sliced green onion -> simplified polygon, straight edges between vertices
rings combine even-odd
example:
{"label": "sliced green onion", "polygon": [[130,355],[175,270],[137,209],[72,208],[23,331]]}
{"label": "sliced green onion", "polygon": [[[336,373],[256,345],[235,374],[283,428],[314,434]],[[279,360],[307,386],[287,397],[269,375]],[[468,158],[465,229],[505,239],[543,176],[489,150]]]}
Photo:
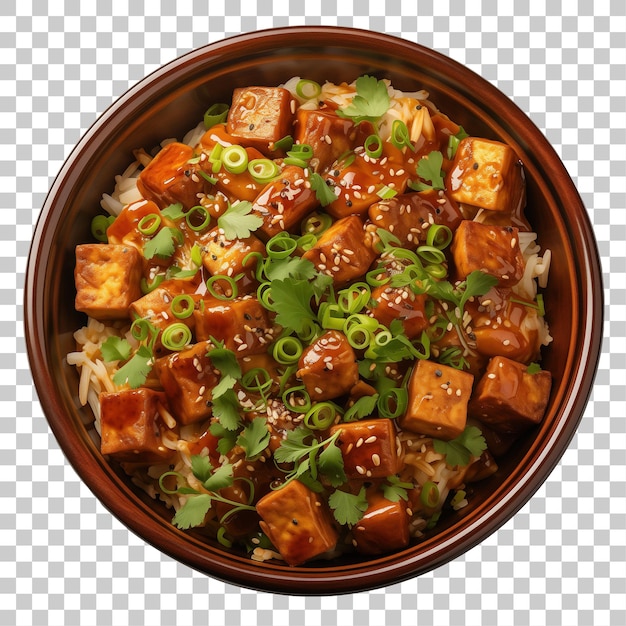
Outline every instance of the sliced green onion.
{"label": "sliced green onion", "polygon": [[298,158],[307,161],[311,159],[313,155],[313,147],[309,144],[306,143],[302,144],[294,144],[291,150],[286,153],[290,157]]}
{"label": "sliced green onion", "polygon": [[202,247],[195,242],[191,249],[190,253],[190,257],[193,263],[198,267],[202,264]]}
{"label": "sliced green onion", "polygon": [[314,321],[309,319],[302,320],[302,331],[298,333],[298,336],[303,342],[308,343],[314,340],[320,333],[320,327]]}
{"label": "sliced green onion", "polygon": [[216,143],[213,147],[209,155],[209,161],[212,165],[212,173],[215,174],[219,172],[221,168],[222,164],[221,156],[223,152],[224,148],[220,143]]}
{"label": "sliced green onion", "polygon": [[327,329],[342,330],[345,323],[344,313],[337,303],[322,302],[319,308],[318,314],[318,318],[323,329]]}
{"label": "sliced green onion", "polygon": [[362,350],[368,347],[372,340],[372,332],[363,324],[353,324],[345,330],[345,335],[350,345],[357,350]]}
{"label": "sliced green onion", "polygon": [[331,171],[336,169],[340,170],[348,168],[354,161],[356,157],[355,153],[351,150],[349,150],[344,153],[338,157]]}
{"label": "sliced green onion", "polygon": [[456,134],[449,137],[447,149],[447,157],[449,160],[453,159],[456,153],[458,146],[462,139],[468,137],[468,133],[464,130],[462,126],[459,126],[459,130]]}
{"label": "sliced green onion", "polygon": [[304,417],[303,423],[311,430],[325,430],[332,426],[339,412],[339,408],[334,403],[325,401],[314,404]]}
{"label": "sliced green onion", "polygon": [[156,232],[161,224],[162,219],[160,215],[152,213],[142,217],[138,224],[137,228],[140,233],[147,236],[152,235]]}
{"label": "sliced green onion", "polygon": [[254,159],[249,162],[247,166],[249,172],[254,181],[260,184],[267,184],[276,178],[280,173],[280,167],[273,161],[266,158],[260,158],[258,159]]}
{"label": "sliced green onion", "polygon": [[283,159],[283,164],[299,167],[305,169],[308,165],[307,161],[297,157],[287,157]]}
{"label": "sliced green onion", "polygon": [[341,290],[337,295],[337,301],[340,308],[344,313],[349,315],[360,312],[368,303],[371,297],[371,288],[366,282],[358,282],[353,284],[348,288]]}
{"label": "sliced green onion", "polygon": [[408,406],[408,393],[406,388],[402,387],[393,387],[386,390],[381,393],[377,402],[377,406],[380,416],[390,419],[393,419],[404,415]]}
{"label": "sliced green onion", "polygon": [[152,326],[148,320],[144,318],[138,318],[133,321],[131,325],[130,330],[132,336],[136,341],[141,342],[145,341],[149,337],[152,327]]}
{"label": "sliced green onion", "polygon": [[323,213],[316,213],[311,214],[304,222],[300,231],[304,234],[312,234],[318,237],[330,227],[333,221],[330,215]]}
{"label": "sliced green onion", "polygon": [[112,224],[115,218],[114,216],[96,215],[91,222],[91,234],[96,240],[104,243],[108,242],[107,232],[108,227]]}
{"label": "sliced green onion", "polygon": [[[236,298],[238,294],[238,288],[235,279],[226,275],[216,275],[209,277],[206,281],[206,286],[209,293],[214,297],[220,300],[230,301]],[[224,282],[229,286],[221,293],[215,290],[214,283]],[[230,289],[230,294],[227,293]]]}
{"label": "sliced green onion", "polygon": [[441,250],[445,249],[452,241],[453,237],[451,229],[445,225],[437,224],[433,224],[428,229],[426,237],[426,245],[435,247]]}
{"label": "sliced green onion", "polygon": [[386,256],[391,256],[395,259],[402,260],[409,260],[413,264],[421,268],[421,262],[419,258],[416,253],[411,250],[404,248],[398,248],[400,247],[390,249]]}
{"label": "sliced green onion", "polygon": [[424,271],[428,273],[431,276],[435,278],[441,279],[445,278],[447,274],[447,270],[445,266],[441,264],[430,264],[424,267]]}
{"label": "sliced green onion", "polygon": [[226,536],[227,532],[225,526],[220,526],[217,531],[216,537],[219,543],[227,548],[231,548],[233,544]]}
{"label": "sliced green onion", "polygon": [[308,233],[298,237],[297,242],[298,248],[306,252],[307,251],[314,247],[317,242],[318,238],[312,233]]}
{"label": "sliced green onion", "polygon": [[294,138],[290,134],[273,143],[273,150],[279,150],[286,151],[290,150],[294,143]]}
{"label": "sliced green onion", "polygon": [[377,158],[381,156],[383,151],[383,143],[380,137],[376,134],[372,134],[367,137],[364,143],[364,148],[366,153],[368,157],[373,158]]}
{"label": "sliced green onion", "polygon": [[165,279],[165,274],[158,274],[150,281],[148,281],[143,277],[140,282],[140,286],[141,290],[144,295],[151,292],[159,286]]}
{"label": "sliced green onion", "polygon": [[376,333],[374,337],[374,342],[377,346],[382,347],[388,344],[393,338],[392,333],[387,329],[383,328],[383,329]]}
{"label": "sliced green onion", "polygon": [[440,495],[438,487],[435,483],[431,481],[427,481],[423,486],[420,495],[420,499],[423,505],[428,508],[435,508],[438,504]]}
{"label": "sliced green onion", "polygon": [[390,281],[390,276],[386,274],[384,269],[378,268],[368,271],[366,275],[366,280],[368,284],[374,287],[382,286]]}
{"label": "sliced green onion", "polygon": [[271,312],[275,311],[273,302],[271,298],[271,282],[267,281],[260,284],[257,290],[257,298],[264,308]]}
{"label": "sliced green onion", "polygon": [[225,122],[229,111],[229,105],[222,103],[216,103],[211,105],[204,114],[204,125],[207,130],[216,125],[217,124]]}
{"label": "sliced green onion", "polygon": [[286,336],[278,339],[272,346],[272,357],[278,362],[283,365],[290,365],[297,362],[302,354],[303,350],[303,346],[299,339],[292,336]]}
{"label": "sliced green onion", "polygon": [[197,205],[193,207],[186,213],[185,218],[187,224],[190,229],[196,232],[199,232],[205,229],[209,225],[211,217],[205,206]]}
{"label": "sliced green onion", "polygon": [[247,170],[249,159],[245,148],[239,145],[231,145],[224,149],[221,155],[221,159],[225,169],[229,172],[235,174],[240,174]]}
{"label": "sliced green onion", "polygon": [[344,332],[348,331],[351,326],[359,325],[367,329],[371,333],[377,330],[379,326],[379,322],[373,318],[368,315],[359,313],[355,313],[350,315],[345,321],[344,328]]}
{"label": "sliced green onion", "polygon": [[284,259],[291,255],[298,247],[298,242],[285,231],[282,231],[271,238],[266,244],[266,248],[269,258],[279,260]]}
{"label": "sliced green onion", "polygon": [[450,505],[454,508],[458,506],[466,497],[467,493],[463,490],[460,490],[456,491],[453,497],[450,501]]}
{"label": "sliced green onion", "polygon": [[269,391],[273,384],[273,380],[269,372],[265,369],[260,367],[256,367],[245,373],[241,378],[240,382],[242,386],[245,389],[249,391],[257,391],[262,394]]}
{"label": "sliced green onion", "polygon": [[417,254],[426,262],[434,265],[443,263],[446,259],[445,255],[442,250],[433,246],[423,245],[417,248]]}
{"label": "sliced green onion", "polygon": [[186,319],[192,315],[195,307],[195,302],[192,296],[188,294],[179,294],[174,297],[170,305],[171,312],[177,319]]}
{"label": "sliced green onion", "polygon": [[166,349],[173,351],[179,351],[186,347],[192,340],[192,334],[190,328],[185,324],[181,322],[176,322],[169,325],[163,330],[161,337],[161,342]]}
{"label": "sliced green onion", "polygon": [[375,194],[383,200],[390,199],[397,195],[398,191],[386,185],[383,185]]}
{"label": "sliced green onion", "polygon": [[404,121],[397,119],[392,124],[390,138],[392,143],[399,149],[401,149],[406,146],[413,151],[416,151],[410,139],[410,134],[406,124]]}
{"label": "sliced green onion", "polygon": [[296,85],[295,90],[297,95],[301,98],[310,100],[311,99],[316,98],[320,95],[322,90],[320,84],[312,80],[305,79],[301,79]]}
{"label": "sliced green onion", "polygon": [[217,184],[217,179],[211,176],[202,170],[197,170],[197,173],[203,177],[206,181],[213,185]]}
{"label": "sliced green onion", "polygon": [[283,392],[282,397],[283,402],[288,410],[299,413],[308,413],[312,406],[312,403],[309,395],[304,385],[297,385],[299,386],[289,387]]}

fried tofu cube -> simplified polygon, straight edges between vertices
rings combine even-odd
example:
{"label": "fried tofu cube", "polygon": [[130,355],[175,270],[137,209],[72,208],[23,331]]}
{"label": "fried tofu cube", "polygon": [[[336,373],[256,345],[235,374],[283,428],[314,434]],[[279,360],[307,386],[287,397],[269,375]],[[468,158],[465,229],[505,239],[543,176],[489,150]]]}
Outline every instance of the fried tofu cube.
{"label": "fried tofu cube", "polygon": [[270,492],[257,501],[257,512],[261,518],[259,525],[286,562],[293,567],[299,565],[334,548],[339,536],[331,513],[325,501],[316,493],[297,480],[292,480],[283,487]]}
{"label": "fried tofu cube", "polygon": [[373,306],[368,310],[371,316],[387,327],[396,319],[402,322],[404,334],[411,340],[417,337],[429,326],[425,311],[426,296],[422,294],[414,294],[411,289],[405,287],[401,288],[388,287],[384,285],[375,288],[372,293]]}
{"label": "fried tofu cube", "polygon": [[359,123],[357,126],[351,118],[341,118],[334,110],[318,110],[298,109],[296,120],[295,143],[300,144],[307,144],[312,147],[314,156],[310,161],[315,172],[326,172],[340,156],[358,146],[363,144],[367,136]]}
{"label": "fried tofu cube", "polygon": [[369,247],[365,243],[366,234],[362,220],[357,216],[353,215],[338,220],[327,229],[312,248],[305,252],[303,257],[309,260],[324,274],[331,276],[336,287],[343,286],[365,274],[369,269],[377,254]]}
{"label": "fried tofu cube", "polygon": [[166,403],[165,394],[146,388],[128,389],[115,392],[104,392],[100,394],[101,424],[101,452],[106,455],[110,455],[121,461],[135,462],[140,461],[149,463],[161,461],[170,457],[173,452],[162,443],[161,432],[164,427],[159,417],[159,406]]}
{"label": "fried tofu cube", "polygon": [[185,144],[173,142],[164,146],[143,170],[137,179],[137,186],[143,197],[154,202],[162,209],[172,204],[180,202],[184,208],[189,209],[198,204],[198,194],[203,194],[212,186],[202,175],[198,174],[199,164],[194,163],[195,154],[193,148]]}
{"label": "fried tofu cube", "polygon": [[344,465],[344,470],[348,478],[358,478],[362,479],[386,477],[395,474],[398,470],[398,458],[397,453],[396,430],[392,420],[384,418],[378,418],[339,424],[332,427],[330,431],[331,436],[340,431],[336,444],[341,449]]}
{"label": "fried tofu cube", "polygon": [[245,296],[231,301],[205,300],[193,312],[196,337],[197,341],[207,341],[213,338],[224,343],[224,347],[235,352],[238,358],[246,356],[265,352],[270,344],[274,339],[274,334],[278,327],[274,326],[268,312],[255,297]]}
{"label": "fried tofu cube", "polygon": [[273,143],[292,133],[295,110],[295,101],[288,90],[278,87],[271,87],[251,86],[234,90],[227,121],[227,132],[246,146],[252,146],[269,156],[271,152]]}
{"label": "fried tofu cube", "polygon": [[296,375],[304,384],[311,399],[317,401],[333,399],[348,393],[359,379],[358,367],[354,350],[343,333],[335,330],[328,330],[305,349],[299,360]]}
{"label": "fried tofu cube", "polygon": [[497,141],[473,137],[467,137],[459,143],[453,162],[448,172],[446,187],[454,201],[490,210],[511,212],[516,209],[523,198],[525,185],[521,164],[517,155],[510,146]]}
{"label": "fried tofu cube", "polygon": [[74,273],[76,290],[75,309],[99,320],[122,319],[129,317],[129,308],[133,301],[141,297],[142,258],[137,249],[126,245],[100,244],[82,244],[75,247],[76,263]]}
{"label": "fried tofu cube", "polygon": [[303,218],[319,204],[314,190],[307,186],[304,171],[301,167],[290,165],[283,168],[280,176],[266,185],[253,202],[253,212],[263,219],[263,224],[256,232],[258,236],[266,240],[283,231],[288,231],[298,226]]}
{"label": "fried tofu cube", "polygon": [[496,356],[490,360],[485,373],[478,383],[470,405],[470,411],[473,416],[497,432],[507,434],[518,434],[542,421],[549,400],[552,381],[550,372],[543,370],[531,374],[526,365],[501,356]]}
{"label": "fried tofu cube", "polygon": [[419,360],[412,373],[408,389],[409,403],[406,413],[399,420],[400,428],[442,440],[451,440],[460,435],[465,428],[467,419],[467,408],[473,384],[473,374],[427,360]]}
{"label": "fried tofu cube", "polygon": [[401,499],[395,503],[385,498],[378,492],[368,497],[368,507],[365,511],[363,516],[353,529],[353,544],[359,553],[369,555],[377,555],[400,550],[406,547],[409,543],[410,538],[409,527],[409,517],[407,513],[407,504]]}
{"label": "fried tofu cube", "polygon": [[427,191],[398,194],[392,198],[372,203],[368,210],[368,217],[373,226],[387,230],[400,240],[400,246],[411,249],[415,249],[420,245],[426,243],[427,233],[432,224],[445,225],[453,231],[457,229],[463,218],[457,203],[446,194],[440,195],[436,189]]}
{"label": "fried tofu cube", "polygon": [[179,423],[185,425],[210,417],[212,413],[211,404],[213,387],[220,381],[207,354],[209,347],[208,342],[198,342],[189,348],[180,352],[176,352],[157,360],[155,369],[166,395],[173,414]]}
{"label": "fried tofu cube", "polygon": [[514,227],[503,227],[484,224],[470,220],[464,220],[455,232],[451,248],[454,262],[459,278],[463,279],[473,271],[481,271],[497,278],[500,286],[511,286],[519,282],[523,275],[525,266],[523,255],[520,249],[518,238],[518,229]]}

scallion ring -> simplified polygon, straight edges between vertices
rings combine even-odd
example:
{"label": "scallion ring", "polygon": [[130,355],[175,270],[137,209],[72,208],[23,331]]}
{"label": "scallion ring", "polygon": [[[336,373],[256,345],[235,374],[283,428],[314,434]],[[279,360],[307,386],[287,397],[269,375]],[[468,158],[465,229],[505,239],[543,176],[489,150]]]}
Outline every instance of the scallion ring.
{"label": "scallion ring", "polygon": [[390,281],[390,276],[386,274],[384,269],[378,268],[368,271],[366,275],[366,280],[368,284],[374,287],[382,286]]}
{"label": "scallion ring", "polygon": [[191,261],[198,267],[202,264],[202,247],[195,242],[191,249],[190,254]]}
{"label": "scallion ring", "polygon": [[269,259],[281,260],[286,258],[292,254],[298,247],[298,242],[285,231],[281,231],[267,242],[266,247]]}
{"label": "scallion ring", "polygon": [[321,93],[322,89],[320,85],[315,81],[307,79],[300,79],[296,85],[295,89],[297,96],[303,99],[310,100],[318,97]]}
{"label": "scallion ring", "polygon": [[318,237],[326,231],[331,226],[333,221],[329,214],[323,213],[312,213],[305,221],[302,226],[301,232],[304,234],[312,234]]}
{"label": "scallion ring", "polygon": [[369,158],[377,158],[381,156],[383,152],[383,144],[382,140],[379,136],[375,134],[370,134],[366,139],[364,143],[364,148],[366,153]]}
{"label": "scallion ring", "polygon": [[91,235],[98,241],[104,243],[108,243],[107,230],[110,225],[111,225],[115,218],[114,216],[96,215],[91,222]]}
{"label": "scallion ring", "polygon": [[161,224],[162,219],[160,215],[154,213],[150,213],[142,217],[139,222],[137,226],[138,231],[142,234],[148,236],[153,235],[158,229]]}
{"label": "scallion ring", "polygon": [[216,125],[217,124],[225,122],[229,111],[229,105],[222,103],[216,103],[211,105],[204,114],[204,125],[207,130]]}
{"label": "scallion ring", "polygon": [[424,271],[434,278],[441,279],[445,278],[447,274],[447,270],[445,266],[441,264],[429,264],[424,267]]}
{"label": "scallion ring", "polygon": [[271,298],[271,282],[267,281],[261,283],[257,289],[257,298],[264,308],[271,312],[275,311],[273,302]]}
{"label": "scallion ring", "polygon": [[301,144],[294,144],[291,149],[287,153],[288,157],[298,158],[307,161],[311,159],[313,155],[313,149],[311,145],[306,143]]}
{"label": "scallion ring", "polygon": [[283,365],[290,365],[297,362],[302,354],[303,350],[303,345],[298,338],[291,336],[284,336],[275,341],[272,347],[272,356],[277,362]]}
{"label": "scallion ring", "polygon": [[267,184],[277,177],[280,173],[280,167],[272,160],[265,158],[261,158],[257,159],[254,159],[248,162],[247,169],[254,181],[260,184]]}
{"label": "scallion ring", "polygon": [[210,224],[211,217],[205,206],[197,205],[193,207],[186,213],[185,218],[187,224],[190,229],[196,232],[203,231]]}
{"label": "scallion ring", "polygon": [[[206,281],[206,286],[209,293],[214,297],[220,300],[224,300],[228,301],[236,298],[238,294],[238,287],[236,281],[232,277],[225,275],[216,275],[209,277]],[[215,285],[223,282],[226,283],[226,288],[219,291],[216,290]]]}
{"label": "scallion ring", "polygon": [[161,342],[166,349],[173,351],[179,351],[186,347],[192,341],[192,334],[190,328],[185,324],[181,322],[176,322],[169,325],[162,331],[161,338]]}
{"label": "scallion ring", "polygon": [[141,279],[140,284],[141,290],[144,295],[151,292],[159,286],[165,279],[165,274],[157,274],[149,281],[144,278]]}
{"label": "scallion ring", "polygon": [[392,142],[397,148],[401,149],[406,146],[413,151],[416,151],[410,139],[410,134],[407,126],[405,122],[397,118],[392,124],[390,137]]}
{"label": "scallion ring", "polygon": [[297,385],[299,386],[290,387],[285,390],[282,395],[282,399],[287,409],[297,413],[308,413],[312,406],[312,403],[309,395],[304,385]]}
{"label": "scallion ring", "polygon": [[255,367],[242,375],[240,382],[243,388],[249,391],[257,391],[262,394],[268,391],[272,386],[274,382],[270,374],[266,369],[259,367]]}
{"label": "scallion ring", "polygon": [[170,311],[177,319],[186,319],[192,315],[195,307],[195,302],[192,296],[188,294],[177,294],[172,300],[170,304]]}
{"label": "scallion ring", "polygon": [[372,333],[364,324],[360,324],[353,324],[345,331],[345,335],[350,345],[357,350],[364,350],[369,346],[372,340]]}
{"label": "scallion ring", "polygon": [[324,401],[314,404],[306,414],[303,421],[305,426],[312,430],[325,430],[334,424],[336,418],[339,412],[338,406],[331,402]]}
{"label": "scallion ring", "polygon": [[222,164],[221,156],[223,152],[224,148],[220,143],[216,143],[211,150],[209,157],[209,161],[212,166],[212,173],[217,174],[221,170]]}
{"label": "scallion ring", "polygon": [[363,282],[353,283],[349,288],[341,290],[337,295],[337,301],[338,305],[343,312],[348,315],[357,313],[367,305],[371,296],[371,288],[367,283]]}
{"label": "scallion ring", "polygon": [[298,247],[305,252],[309,250],[314,247],[318,240],[317,236],[312,233],[307,233],[297,238],[297,243]]}
{"label": "scallion ring", "polygon": [[133,321],[131,325],[130,330],[132,336],[136,341],[141,342],[145,341],[149,337],[151,329],[151,324],[147,319],[143,318],[138,318]]}
{"label": "scallion ring", "polygon": [[298,334],[298,336],[303,342],[308,343],[314,340],[320,333],[320,326],[313,321],[305,318],[302,322],[302,330]]}
{"label": "scallion ring", "polygon": [[441,250],[445,249],[452,242],[453,236],[451,229],[447,226],[442,224],[433,224],[428,229],[426,235],[426,245],[435,247]]}
{"label": "scallion ring", "polygon": [[249,162],[248,155],[245,148],[239,145],[230,145],[222,151],[221,158],[224,168],[229,172],[235,174],[240,174],[246,171]]}
{"label": "scallion ring", "polygon": [[366,314],[358,313],[354,313],[349,316],[345,321],[344,326],[344,332],[347,332],[351,327],[356,325],[360,325],[365,328],[371,333],[377,330],[379,326],[379,322],[375,319]]}
{"label": "scallion ring", "polygon": [[440,495],[438,487],[435,483],[431,481],[427,481],[423,486],[420,495],[420,499],[422,504],[427,508],[434,508],[438,505],[439,501]]}
{"label": "scallion ring", "polygon": [[408,393],[405,387],[391,387],[380,394],[377,402],[377,406],[380,416],[386,418],[393,419],[404,415],[408,406]]}
{"label": "scallion ring", "polygon": [[438,248],[432,246],[426,245],[422,245],[417,248],[417,254],[426,262],[430,264],[439,264],[443,263],[446,259],[444,252]]}

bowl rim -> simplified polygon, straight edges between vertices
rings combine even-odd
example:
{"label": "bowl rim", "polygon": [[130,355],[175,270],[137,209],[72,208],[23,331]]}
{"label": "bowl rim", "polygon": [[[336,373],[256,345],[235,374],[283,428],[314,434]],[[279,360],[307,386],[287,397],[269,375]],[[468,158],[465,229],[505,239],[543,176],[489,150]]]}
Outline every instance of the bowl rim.
{"label": "bowl rim", "polygon": [[[215,578],[242,586],[271,592],[301,595],[330,595],[367,590],[403,581],[428,572],[458,557],[485,539],[510,519],[532,496],[553,470],[566,450],[578,426],[591,393],[601,351],[603,316],[603,295],[600,257],[587,211],[562,161],[541,131],[511,99],[471,69],[436,51],[414,42],[392,35],[357,28],[336,26],[288,26],[234,35],[189,51],[149,73],[108,106],[87,130],[65,160],[49,191],[37,221],[30,248],[25,278],[24,299],[24,320],[26,344],[32,374],[45,416],[64,454],[77,473],[102,504],[134,534],[174,559]],[[47,362],[44,341],[47,319],[41,304],[44,299],[42,255],[46,255],[53,246],[54,211],[58,198],[66,192],[76,174],[76,162],[91,143],[107,132],[107,126],[130,101],[148,99],[172,75],[228,53],[238,52],[260,42],[272,48],[299,45],[297,41],[324,39],[340,48],[381,45],[388,56],[418,54],[440,68],[462,75],[481,88],[479,101],[490,108],[501,106],[512,123],[525,123],[525,133],[536,151],[554,166],[549,182],[554,194],[568,202],[576,219],[566,224],[566,230],[584,243],[584,257],[576,259],[582,287],[579,297],[581,309],[576,312],[581,336],[580,357],[587,365],[577,368],[567,396],[561,400],[563,419],[555,420],[551,430],[546,430],[543,446],[532,455],[532,463],[493,508],[490,498],[478,506],[470,524],[462,520],[430,539],[404,551],[346,567],[287,568],[266,563],[258,568],[259,576],[254,575],[254,562],[211,550],[207,556],[206,545],[167,524],[169,545],[162,545],[165,522],[144,504],[141,521],[135,509],[129,510],[124,499],[112,497],[113,488],[84,478],[100,470],[109,471],[108,463],[81,439],[72,439],[73,425],[66,417],[67,407],[59,397]],[[123,491],[126,487],[120,479],[113,487]]]}

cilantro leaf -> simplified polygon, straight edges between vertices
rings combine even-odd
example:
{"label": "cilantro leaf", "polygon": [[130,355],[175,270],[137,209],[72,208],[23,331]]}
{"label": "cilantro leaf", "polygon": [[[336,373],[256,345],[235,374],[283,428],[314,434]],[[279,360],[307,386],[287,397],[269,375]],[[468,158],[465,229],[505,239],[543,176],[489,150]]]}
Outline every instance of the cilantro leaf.
{"label": "cilantro leaf", "polygon": [[113,376],[113,382],[117,385],[122,385],[126,383],[133,389],[137,388],[144,384],[146,379],[152,368],[152,364],[153,356],[151,351],[145,346],[140,346],[135,355],[120,368]]}
{"label": "cilantro leaf", "polygon": [[319,471],[326,476],[333,487],[337,487],[345,483],[347,479],[344,469],[343,457],[341,451],[337,446],[333,440],[324,449],[319,455],[318,464]]}
{"label": "cilantro leaf", "polygon": [[231,486],[234,482],[233,475],[233,469],[232,464],[228,463],[217,468],[203,483],[204,488],[210,491],[217,491],[220,489]]}
{"label": "cilantro leaf", "polygon": [[358,78],[355,83],[356,89],[356,94],[353,98],[351,103],[345,108],[337,112],[341,117],[351,117],[356,123],[365,120],[376,121],[386,113],[390,105],[390,100],[387,86],[383,80],[378,80],[374,77],[365,75]]}
{"label": "cilantro leaf", "polygon": [[185,530],[202,524],[207,513],[211,506],[212,498],[209,494],[202,494],[189,497],[185,504],[177,511],[172,521],[173,524],[179,528]]}
{"label": "cilantro leaf", "polygon": [[176,248],[176,244],[180,245],[183,241],[182,233],[177,228],[167,227],[162,227],[158,233],[144,244],[143,253],[145,258],[149,260],[156,256],[163,259],[170,258],[174,253]]}
{"label": "cilantro leaf", "polygon": [[220,454],[225,455],[235,446],[237,437],[237,429],[230,430],[226,429],[219,421],[214,421],[209,428],[211,434],[218,438],[217,446],[217,450]]}
{"label": "cilantro leaf", "polygon": [[284,280],[272,280],[271,285],[271,299],[276,312],[276,323],[283,327],[288,328],[298,333],[303,332],[305,321],[316,321],[316,317],[311,307],[311,301],[315,295],[314,287],[309,281],[300,279],[286,279]]}
{"label": "cilantro leaf", "polygon": [[298,461],[310,451],[311,446],[304,441],[314,435],[312,431],[303,427],[299,427],[287,432],[286,438],[282,440],[280,445],[274,452],[274,458],[279,463],[294,463]]}
{"label": "cilantro leaf", "polygon": [[372,414],[376,406],[379,396],[377,393],[370,396],[363,396],[356,401],[351,407],[345,411],[342,422],[347,422],[356,421]]}
{"label": "cilantro leaf", "polygon": [[328,501],[336,520],[343,525],[355,525],[362,518],[364,513],[368,506],[367,500],[365,496],[365,488],[363,485],[358,494],[353,494],[339,490],[335,490],[330,496]]}
{"label": "cilantro leaf", "polygon": [[266,265],[265,274],[269,281],[278,280],[283,280],[287,278],[310,279],[314,278],[316,274],[316,269],[314,264],[307,259],[299,257],[293,258],[289,257],[285,259],[276,260]]}
{"label": "cilantro leaf", "polygon": [[240,405],[233,389],[229,389],[217,398],[213,397],[212,406],[213,415],[217,418],[219,422],[226,430],[235,431],[240,427]]}
{"label": "cilantro leaf", "polygon": [[443,162],[443,156],[441,152],[437,151],[433,151],[418,161],[417,170],[417,174],[423,179],[431,182],[432,189],[444,189],[443,173],[441,169]]}
{"label": "cilantro leaf", "polygon": [[337,197],[333,189],[326,182],[320,174],[316,173],[311,173],[309,180],[311,187],[315,192],[318,201],[323,207],[327,206],[337,199]]}
{"label": "cilantro leaf", "polygon": [[530,364],[529,364],[526,371],[527,373],[532,375],[538,373],[542,371],[541,365],[538,363],[534,362]]}
{"label": "cilantro leaf", "polygon": [[382,485],[383,494],[386,499],[392,502],[397,502],[401,499],[407,502],[408,498],[407,490],[412,489],[414,484],[401,481],[397,475],[392,475],[387,478],[387,482]]}
{"label": "cilantro leaf", "polygon": [[229,240],[247,238],[263,224],[263,220],[260,216],[251,214],[253,207],[252,203],[248,201],[240,201],[229,206],[225,212],[219,217],[217,223],[219,228],[223,229],[225,238]]}
{"label": "cilantro leaf", "polygon": [[255,417],[244,429],[237,439],[236,443],[242,447],[245,451],[247,460],[253,460],[262,454],[269,444],[270,440],[270,433],[267,426],[266,420],[262,417]]}
{"label": "cilantro leaf", "polygon": [[[216,347],[209,351],[207,355],[216,369],[218,369],[222,375],[227,375],[235,379],[240,379],[242,374],[240,365],[234,352],[226,348],[220,347]],[[211,343],[218,344],[214,339]]]}
{"label": "cilantro leaf", "polygon": [[479,428],[475,426],[468,426],[458,437],[450,441],[446,441],[433,439],[433,444],[435,451],[446,456],[446,463],[451,466],[467,466],[473,456],[478,458],[487,447],[486,442]]}
{"label": "cilantro leaf", "polygon": [[199,455],[192,455],[190,460],[192,472],[195,477],[203,483],[210,478],[213,468],[212,464],[207,456]]}
{"label": "cilantro leaf", "polygon": [[459,307],[462,313],[465,304],[471,297],[484,295],[493,287],[498,283],[497,277],[484,273],[479,270],[475,270],[468,275],[465,282],[464,290],[459,303]]}
{"label": "cilantro leaf", "polygon": [[132,348],[128,341],[116,336],[110,336],[101,346],[101,352],[103,359],[107,362],[121,360],[127,360],[132,352]]}
{"label": "cilantro leaf", "polygon": [[185,217],[182,203],[175,203],[168,206],[161,210],[161,215],[174,221]]}

